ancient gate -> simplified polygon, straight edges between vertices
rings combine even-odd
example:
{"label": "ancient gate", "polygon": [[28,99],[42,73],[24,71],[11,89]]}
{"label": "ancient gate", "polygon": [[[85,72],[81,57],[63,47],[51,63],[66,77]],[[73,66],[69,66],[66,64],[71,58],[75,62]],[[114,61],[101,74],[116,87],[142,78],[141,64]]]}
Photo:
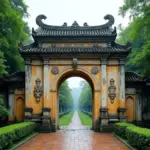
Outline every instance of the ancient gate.
{"label": "ancient gate", "polygon": [[110,121],[125,121],[125,83],[125,74],[124,65],[125,59],[130,51],[130,45],[123,46],[115,43],[115,40],[117,35],[115,27],[113,30],[114,19],[112,15],[107,15],[103,18],[109,21],[106,24],[98,26],[90,26],[86,23],[80,27],[76,21],[69,27],[66,22],[61,26],[53,26],[43,23],[42,20],[47,18],[43,15],[39,15],[36,19],[36,23],[40,27],[36,30],[32,29],[32,35],[34,40],[33,44],[26,46],[19,45],[20,51],[25,61],[25,120],[29,120],[37,122],[42,122],[40,129],[44,132],[56,131],[58,122],[58,88],[61,82],[67,78],[73,76],[78,76],[82,77],[88,81],[92,87],[93,93],[93,128],[96,132],[108,125]]}

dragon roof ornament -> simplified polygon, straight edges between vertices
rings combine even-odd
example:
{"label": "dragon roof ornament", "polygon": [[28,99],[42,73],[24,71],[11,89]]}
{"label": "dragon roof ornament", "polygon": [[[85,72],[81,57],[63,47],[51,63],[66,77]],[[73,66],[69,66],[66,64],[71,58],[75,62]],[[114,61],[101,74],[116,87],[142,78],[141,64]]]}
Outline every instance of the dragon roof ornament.
{"label": "dragon roof ornament", "polygon": [[47,17],[46,16],[42,14],[42,15],[37,16],[36,21],[36,23],[39,27],[47,29],[64,29],[62,28],[66,29],[70,29],[72,27],[77,27],[83,29],[98,29],[109,28],[114,24],[115,20],[113,16],[109,14],[108,14],[103,18],[106,20],[107,20],[109,21],[105,24],[97,26],[88,26],[87,23],[83,26],[79,26],[77,22],[76,21],[71,25],[73,26],[67,26],[67,23],[65,23],[61,26],[57,26],[49,25],[45,24],[42,20],[45,20]]}

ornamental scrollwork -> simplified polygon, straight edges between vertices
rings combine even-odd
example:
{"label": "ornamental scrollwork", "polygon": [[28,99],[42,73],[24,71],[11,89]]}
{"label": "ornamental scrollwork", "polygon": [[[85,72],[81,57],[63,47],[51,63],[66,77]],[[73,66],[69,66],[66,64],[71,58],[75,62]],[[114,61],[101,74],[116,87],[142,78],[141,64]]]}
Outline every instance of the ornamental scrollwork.
{"label": "ornamental scrollwork", "polygon": [[77,58],[73,58],[72,63],[72,65],[73,69],[77,69],[78,63],[78,59]]}
{"label": "ornamental scrollwork", "polygon": [[41,81],[38,77],[35,81],[34,91],[34,95],[36,99],[36,102],[39,103],[40,101],[40,96],[41,98],[42,94],[43,89],[42,91]]}
{"label": "ornamental scrollwork", "polygon": [[91,68],[91,73],[95,75],[98,73],[98,68],[99,67],[95,66]]}
{"label": "ornamental scrollwork", "polygon": [[52,74],[57,75],[55,74],[59,74],[59,68],[57,66],[53,66],[51,70]]}
{"label": "ornamental scrollwork", "polygon": [[114,78],[110,79],[110,86],[108,88],[109,93],[108,96],[110,97],[110,101],[112,105],[114,102],[114,100],[116,96],[116,86],[114,84],[115,80],[113,79]]}

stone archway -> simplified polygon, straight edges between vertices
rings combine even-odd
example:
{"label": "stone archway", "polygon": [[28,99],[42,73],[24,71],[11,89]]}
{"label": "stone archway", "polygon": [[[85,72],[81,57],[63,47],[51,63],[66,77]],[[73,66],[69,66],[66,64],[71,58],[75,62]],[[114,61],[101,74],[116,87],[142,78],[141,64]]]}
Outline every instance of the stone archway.
{"label": "stone archway", "polygon": [[125,46],[115,43],[116,35],[116,29],[112,30],[112,26],[114,23],[114,18],[110,15],[106,15],[104,18],[109,21],[106,24],[97,26],[88,26],[85,22],[84,26],[79,26],[75,21],[70,27],[65,23],[61,26],[54,26],[43,23],[43,19],[47,17],[43,15],[39,15],[36,19],[37,24],[40,28],[40,30],[32,30],[32,35],[35,41],[35,42],[27,46],[19,45],[20,51],[25,61],[25,108],[25,120],[29,120],[42,123],[42,130],[50,132],[52,127],[56,131],[57,123],[58,98],[57,96],[58,88],[61,82],[68,77],[75,76],[81,76],[89,82],[93,89],[93,122],[94,130],[100,131],[103,127],[108,125],[109,121],[123,121],[126,119],[124,115],[125,113],[125,67],[124,68],[126,58],[131,49],[130,48],[130,43]]}
{"label": "stone archway", "polygon": [[56,110],[57,111],[51,112],[56,114],[53,116],[57,117],[53,120],[56,120],[56,127],[58,124],[58,108],[59,104],[58,100],[59,102],[58,94],[58,90],[61,83],[65,80],[70,77],[75,77],[73,76],[80,77],[81,77],[87,81],[90,85],[92,89],[92,105],[93,109],[91,110],[93,110],[92,115],[93,113],[92,122],[92,128],[94,128],[94,125],[99,115],[99,111],[95,111],[98,110],[99,110],[100,106],[100,101],[98,95],[97,97],[98,93],[100,97],[100,89],[97,84],[96,81],[96,79],[90,74],[91,73],[87,71],[86,68],[82,67],[78,67],[78,69],[71,69],[73,68],[67,69],[67,68],[62,71],[53,81],[52,83],[52,87],[50,87],[54,90],[52,91],[56,91],[55,94],[56,98],[56,102],[54,104],[53,109],[56,105]]}

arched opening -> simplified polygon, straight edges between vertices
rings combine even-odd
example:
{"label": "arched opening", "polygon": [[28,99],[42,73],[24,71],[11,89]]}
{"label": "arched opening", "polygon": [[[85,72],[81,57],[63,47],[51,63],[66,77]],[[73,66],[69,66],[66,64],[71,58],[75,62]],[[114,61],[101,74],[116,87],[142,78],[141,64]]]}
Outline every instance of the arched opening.
{"label": "arched opening", "polygon": [[133,121],[134,119],[134,99],[131,97],[127,97],[126,100],[126,108],[127,110],[126,111],[127,121]]}
{"label": "arched opening", "polygon": [[16,99],[16,120],[20,122],[21,121],[23,121],[24,115],[24,107],[25,109],[24,99],[21,97],[20,97]]}
{"label": "arched opening", "polygon": [[[82,111],[82,113],[87,113],[89,110],[89,114],[87,115],[91,115],[92,120],[91,123],[92,128],[94,124],[94,107],[93,109],[94,105],[94,91],[95,87],[93,79],[86,73],[82,71],[78,70],[71,70],[69,71],[68,71],[63,74],[59,77],[58,78],[56,90],[57,92],[57,112],[56,110],[57,114],[56,122],[57,128],[59,125],[59,116],[60,112],[64,111],[63,110],[63,107],[59,105],[60,103],[59,91],[61,87],[66,80],[70,78],[71,80],[71,77],[78,77],[82,78],[83,83],[82,81],[80,84],[82,83],[83,85],[80,86],[80,88],[85,88],[83,87],[86,86],[90,92],[91,89],[91,103],[88,105],[87,106],[83,105],[82,106],[78,104],[78,107],[76,108],[73,106],[72,108],[70,107],[65,110],[70,111],[71,109],[77,111]],[[82,92],[83,89],[81,89]]]}

